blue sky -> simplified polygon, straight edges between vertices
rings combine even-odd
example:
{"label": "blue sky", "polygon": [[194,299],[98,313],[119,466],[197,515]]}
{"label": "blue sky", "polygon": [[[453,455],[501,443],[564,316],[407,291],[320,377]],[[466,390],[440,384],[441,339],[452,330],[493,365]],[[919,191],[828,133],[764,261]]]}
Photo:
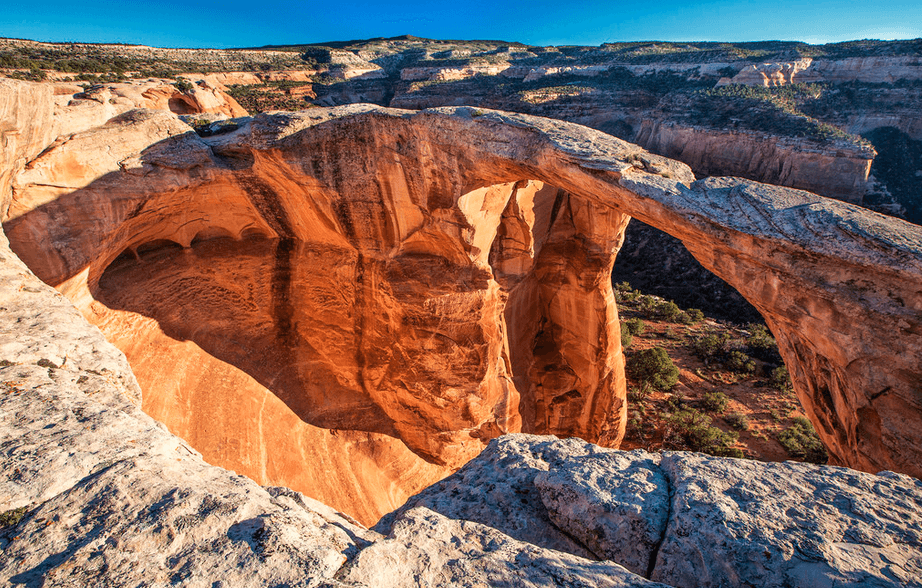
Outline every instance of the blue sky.
{"label": "blue sky", "polygon": [[121,42],[171,47],[233,47],[359,39],[407,34],[438,39],[496,39],[540,45],[596,45],[606,42],[639,40],[708,41],[799,40],[818,43],[867,38],[922,38],[922,0],[899,0],[851,2],[815,0],[740,1],[716,0],[693,2],[644,0],[618,1],[497,1],[473,0],[446,2],[413,0],[322,2],[287,0],[187,0],[181,3],[146,0],[77,2],[70,0],[7,1],[0,15],[0,36],[55,41]]}

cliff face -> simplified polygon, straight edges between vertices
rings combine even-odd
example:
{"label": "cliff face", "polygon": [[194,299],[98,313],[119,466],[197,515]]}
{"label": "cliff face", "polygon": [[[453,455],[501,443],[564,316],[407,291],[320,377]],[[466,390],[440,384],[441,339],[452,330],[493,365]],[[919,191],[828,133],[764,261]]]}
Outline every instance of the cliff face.
{"label": "cliff face", "polygon": [[44,149],[54,139],[53,94],[51,86],[34,84],[7,79],[0,79],[0,136],[3,148],[0,153],[0,213],[5,219],[10,202],[10,190],[12,178],[30,161]]}
{"label": "cliff face", "polygon": [[733,77],[722,80],[722,83],[763,86],[778,86],[794,83],[831,83],[835,84],[851,82],[882,83],[892,83],[899,80],[922,80],[922,62],[917,56],[863,56],[840,59],[817,59],[807,58],[786,62],[770,62],[745,66]]}
{"label": "cliff face", "polygon": [[735,175],[767,183],[801,189],[848,202],[860,204],[868,186],[867,181],[874,155],[873,151],[834,147],[820,148],[813,144],[793,139],[742,131],[737,132],[693,127],[647,119],[642,122],[633,140],[646,149],[686,163],[700,176]]}

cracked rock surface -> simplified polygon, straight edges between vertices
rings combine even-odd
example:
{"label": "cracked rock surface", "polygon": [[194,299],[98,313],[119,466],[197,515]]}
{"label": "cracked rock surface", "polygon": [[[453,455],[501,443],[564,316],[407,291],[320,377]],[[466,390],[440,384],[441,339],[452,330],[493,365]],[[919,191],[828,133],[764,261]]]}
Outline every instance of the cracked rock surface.
{"label": "cracked rock surface", "polygon": [[922,586],[922,481],[887,471],[875,476],[844,468],[796,463],[765,463],[682,452],[655,454],[604,449],[576,439],[559,440],[548,437],[517,435],[499,438],[459,472],[425,490],[379,524],[377,530],[397,529],[404,517],[425,508],[456,520],[475,521],[527,542],[614,561],[653,580],[678,587],[711,586]]}

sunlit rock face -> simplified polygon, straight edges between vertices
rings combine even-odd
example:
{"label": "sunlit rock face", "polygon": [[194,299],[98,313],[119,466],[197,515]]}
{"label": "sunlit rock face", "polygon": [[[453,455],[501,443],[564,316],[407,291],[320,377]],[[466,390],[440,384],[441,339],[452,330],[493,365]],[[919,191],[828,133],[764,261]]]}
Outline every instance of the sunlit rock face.
{"label": "sunlit rock face", "polygon": [[127,354],[143,390],[145,410],[191,441],[208,459],[261,480],[293,486],[367,521],[401,504],[404,498],[477,454],[491,437],[518,431],[576,436],[616,447],[623,436],[625,408],[623,361],[609,274],[630,215],[679,237],[703,264],[740,291],[766,318],[777,338],[799,395],[837,463],[920,474],[922,405],[917,385],[922,369],[922,232],[915,226],[800,191],[729,178],[695,181],[688,168],[596,131],[549,119],[462,108],[409,112],[359,105],[255,117],[233,132],[202,139],[170,113],[134,110],[47,149],[14,178],[12,201],[4,226],[16,251],[36,274],[62,291]]}
{"label": "sunlit rock face", "polygon": [[6,228],[18,243],[53,240],[50,249],[23,247],[19,251],[43,278],[65,292],[129,357],[144,392],[144,409],[202,450],[204,457],[262,481],[290,484],[369,522],[479,452],[486,441],[502,433],[523,430],[582,436],[617,446],[623,433],[625,405],[622,354],[609,273],[629,217],[611,207],[596,207],[544,182],[513,178],[476,179],[444,157],[420,168],[429,146],[416,137],[403,158],[382,158],[375,142],[320,135],[321,150],[277,139],[269,150],[255,144],[265,132],[287,133],[305,117],[263,118],[237,133],[205,142],[169,113],[134,111],[52,147],[19,176]]}

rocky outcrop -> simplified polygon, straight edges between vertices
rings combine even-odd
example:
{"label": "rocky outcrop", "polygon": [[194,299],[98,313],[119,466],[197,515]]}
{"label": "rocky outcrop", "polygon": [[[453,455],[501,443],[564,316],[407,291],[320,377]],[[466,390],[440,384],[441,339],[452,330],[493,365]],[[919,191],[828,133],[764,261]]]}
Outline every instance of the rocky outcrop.
{"label": "rocky outcrop", "polygon": [[922,80],[922,60],[915,56],[863,56],[840,59],[817,59],[807,58],[786,62],[773,62],[749,65],[742,68],[736,75],[720,82],[725,83],[761,86],[780,86],[792,83],[831,83],[836,84],[856,81],[871,83],[893,83],[900,80]]}
{"label": "rocky outcrop", "polygon": [[[186,131],[168,114],[135,113],[47,151],[17,178],[15,216],[5,225],[18,251],[41,277],[61,289],[136,358],[134,342],[167,335],[156,345],[187,378],[182,390],[214,390],[206,366],[233,365],[271,392],[304,422],[327,429],[347,429],[397,437],[418,454],[449,467],[461,464],[493,436],[518,430],[578,436],[617,446],[624,429],[624,379],[609,272],[629,214],[679,237],[703,264],[736,288],[764,315],[777,338],[800,397],[837,463],[917,473],[920,453],[917,374],[922,373],[918,345],[922,238],[917,227],[809,194],[737,180],[692,181],[688,169],[597,132],[567,123],[470,109],[437,109],[416,114],[359,106],[257,118],[236,132],[204,139]],[[161,398],[176,397],[175,380],[141,371]],[[124,150],[90,156],[91,146],[114,137]],[[177,362],[184,344],[195,352],[192,370]],[[129,140],[140,132],[150,143],[143,150]]]}
{"label": "rocky outcrop", "polygon": [[[578,440],[519,435],[502,437],[455,474],[419,494],[376,526],[381,533],[400,534],[399,526],[432,511],[450,520],[471,521],[500,531],[523,542],[581,554],[587,550],[599,558],[618,562],[639,575],[675,587],[759,586],[770,587],[820,585],[865,586],[922,586],[922,569],[918,558],[922,548],[922,482],[890,471],[875,476],[840,468],[793,463],[762,463],[677,452],[658,454],[606,450]],[[379,543],[356,560],[360,568],[364,558],[383,546]]]}
{"label": "rocky outcrop", "polygon": [[761,182],[802,189],[848,202],[860,204],[868,186],[868,176],[875,153],[872,149],[858,149],[851,145],[819,147],[814,143],[794,139],[742,131],[724,131],[645,119],[640,126],[633,140],[648,150],[687,163],[699,176],[730,175],[743,177]]}
{"label": "rocky outcrop", "polygon": [[0,140],[2,144],[0,151],[0,214],[5,219],[10,202],[10,190],[12,178],[30,161],[44,149],[54,139],[53,92],[51,86],[34,84],[8,79],[0,79]]}
{"label": "rocky outcrop", "polygon": [[224,87],[205,80],[190,81],[190,88],[183,92],[165,80],[153,79],[137,83],[113,83],[92,86],[85,90],[68,84],[55,84],[55,125],[49,129],[55,137],[67,136],[99,126],[116,116],[138,108],[163,110],[179,114],[216,114],[225,117],[247,116],[247,112],[226,92]]}
{"label": "rocky outcrop", "polygon": [[446,66],[412,67],[400,69],[400,79],[407,81],[446,81],[466,79],[480,75],[493,76],[503,74],[510,68],[510,63],[494,64],[478,64],[474,63],[461,66]]}

